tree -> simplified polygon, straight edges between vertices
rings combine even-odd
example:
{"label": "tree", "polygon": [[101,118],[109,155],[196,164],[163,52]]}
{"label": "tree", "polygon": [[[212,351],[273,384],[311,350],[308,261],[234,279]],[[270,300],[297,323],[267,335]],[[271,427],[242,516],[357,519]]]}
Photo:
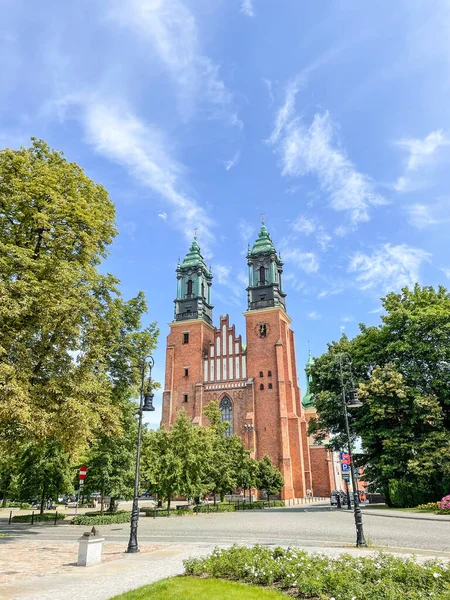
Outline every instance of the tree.
{"label": "tree", "polygon": [[72,490],[72,479],[74,471],[70,464],[69,457],[62,447],[61,443],[55,440],[42,443],[29,445],[23,452],[19,461],[19,485],[20,495],[23,500],[38,498],[40,502],[40,513],[43,513],[46,503],[50,499],[56,499],[61,493],[67,493]]}
{"label": "tree", "polygon": [[274,495],[280,493],[284,485],[284,481],[280,472],[272,463],[270,456],[266,455],[258,462],[257,479],[257,483],[258,489],[266,491],[268,500],[270,499],[270,495]]}
{"label": "tree", "polygon": [[218,401],[212,401],[204,408],[204,415],[208,417],[209,425],[204,430],[204,439],[205,441],[203,451],[206,457],[205,474],[205,478],[207,489],[213,493],[215,503],[216,498],[216,494],[220,494],[222,502],[226,493],[230,493],[237,485],[237,478],[238,460],[237,451],[242,445],[242,441],[236,436],[226,436],[229,424],[226,420],[223,423]]}
{"label": "tree", "polygon": [[[109,390],[103,373],[95,370],[96,360],[101,358],[101,341],[108,336],[107,315],[111,313],[112,296],[117,296],[117,280],[110,275],[101,275],[97,268],[116,232],[114,226],[114,208],[105,189],[88,178],[80,167],[67,161],[61,153],[51,150],[45,142],[33,139],[31,147],[18,150],[3,149],[0,153],[0,317],[2,324],[0,342],[0,440],[19,445],[31,439],[58,439],[72,455],[105,424],[115,425],[117,414],[108,406]],[[81,355],[77,363],[72,357],[77,354]]]}
{"label": "tree", "polygon": [[[364,453],[359,459],[369,477],[373,487],[383,489],[389,503],[413,505],[431,499],[439,499],[450,487],[450,296],[445,288],[421,287],[417,285],[411,290],[405,287],[400,294],[390,293],[381,301],[386,312],[379,327],[360,326],[360,333],[351,341],[344,335],[340,341],[329,344],[327,352],[317,359],[312,370],[312,391],[315,395],[318,418],[310,422],[309,433],[321,438],[325,430],[334,435],[330,443],[335,447],[344,447],[344,429],[342,403],[337,360],[340,353],[345,352],[351,356],[354,381],[358,384],[363,407],[349,410],[352,438],[361,437]],[[348,391],[351,385],[349,362],[344,360],[344,378]]]}

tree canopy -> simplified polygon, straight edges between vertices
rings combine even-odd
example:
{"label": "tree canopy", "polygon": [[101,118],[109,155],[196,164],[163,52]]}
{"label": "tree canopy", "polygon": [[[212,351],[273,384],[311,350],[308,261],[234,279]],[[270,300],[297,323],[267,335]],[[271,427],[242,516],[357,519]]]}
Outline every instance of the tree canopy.
{"label": "tree canopy", "polygon": [[309,431],[321,439],[326,431],[333,434],[331,443],[337,448],[344,446],[344,422],[338,364],[340,354],[343,358],[344,379],[347,393],[354,382],[359,385],[359,395],[363,406],[349,411],[352,435],[361,438],[364,452],[358,459],[365,467],[365,475],[374,487],[383,489],[390,502],[411,504],[440,498],[450,488],[450,295],[445,288],[421,287],[417,285],[412,289],[404,288],[401,293],[389,293],[382,301],[386,314],[381,317],[381,324],[377,327],[360,326],[360,333],[351,341],[344,335],[339,341],[329,344],[328,351],[316,360],[312,372],[313,379],[311,388],[315,396],[318,418],[310,423]]}

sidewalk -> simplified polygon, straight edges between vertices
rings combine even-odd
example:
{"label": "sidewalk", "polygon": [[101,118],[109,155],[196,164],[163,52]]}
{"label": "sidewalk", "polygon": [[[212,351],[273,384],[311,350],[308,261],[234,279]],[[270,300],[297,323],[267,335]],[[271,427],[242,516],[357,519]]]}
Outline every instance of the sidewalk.
{"label": "sidewalk", "polygon": [[[42,553],[41,561],[44,565],[44,571],[19,573],[22,577],[16,578],[9,570],[9,582],[0,587],[0,600],[51,600],[76,596],[77,600],[109,600],[119,594],[154,582],[161,579],[184,573],[183,560],[188,557],[200,557],[211,553],[216,544],[174,544],[142,545],[142,552],[134,555],[124,554],[124,544],[105,544],[102,564],[87,568],[75,566],[77,551],[77,545],[70,542],[47,542],[36,550]],[[353,546],[337,547],[309,546],[304,550],[332,556],[347,553],[354,555],[369,555],[378,553],[378,548],[357,549]],[[390,548],[388,552],[406,557],[415,554],[419,561],[437,557],[447,561],[450,560],[449,554],[426,551],[403,550]],[[9,548],[10,561],[7,569],[17,569],[14,542],[3,547]],[[50,551],[52,557],[58,556],[60,567],[51,572],[45,560]],[[26,552],[32,558],[31,545],[19,543],[24,557]],[[230,545],[219,545],[224,548]],[[30,578],[24,580],[23,576]]]}
{"label": "sidewalk", "polygon": [[414,520],[429,521],[450,521],[450,515],[441,515],[430,513],[422,513],[405,510],[385,509],[370,507],[370,505],[360,507],[362,508],[363,516],[372,516],[392,518],[410,519]]}

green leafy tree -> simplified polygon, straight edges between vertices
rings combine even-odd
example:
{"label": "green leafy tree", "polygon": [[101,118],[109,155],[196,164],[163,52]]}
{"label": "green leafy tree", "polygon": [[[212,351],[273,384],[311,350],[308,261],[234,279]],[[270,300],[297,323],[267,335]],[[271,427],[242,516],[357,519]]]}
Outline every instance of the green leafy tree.
{"label": "green leafy tree", "polygon": [[203,450],[206,458],[206,462],[204,476],[208,490],[212,492],[215,500],[218,493],[222,501],[225,495],[237,487],[237,480],[238,460],[237,451],[242,445],[241,440],[235,436],[225,436],[230,424],[226,421],[222,421],[222,417],[218,401],[212,401],[204,408],[204,415],[208,418],[209,424],[205,429],[205,442]]}
{"label": "green leafy tree", "polygon": [[[310,422],[309,433],[323,439],[325,430],[333,434],[331,442],[337,448],[344,447],[344,425],[338,365],[339,353],[348,353],[352,360],[352,372],[355,383],[359,385],[363,407],[349,410],[352,437],[361,437],[364,453],[358,457],[373,487],[383,490],[389,503],[400,505],[413,505],[430,499],[437,500],[448,491],[450,483],[450,295],[444,287],[435,288],[416,286],[412,289],[404,288],[401,293],[388,294],[382,301],[386,313],[377,328],[360,325],[360,333],[351,341],[344,335],[340,341],[329,344],[327,352],[317,359],[313,368],[312,391],[315,395],[318,418]],[[348,391],[352,384],[348,360],[343,360],[344,380]]]}
{"label": "green leafy tree", "polygon": [[[0,320],[2,324],[0,339],[0,440],[19,445],[31,439],[58,439],[73,454],[105,424],[116,425],[117,414],[110,409],[108,382],[102,371],[94,368],[102,353],[101,342],[108,337],[108,317],[113,313],[112,298],[117,295],[115,277],[98,273],[97,268],[115,234],[113,205],[105,189],[88,178],[80,167],[67,161],[61,153],[51,150],[45,142],[33,139],[32,146],[18,150],[0,150]],[[77,353],[80,360],[73,361]]]}
{"label": "green leafy tree", "polygon": [[26,500],[37,498],[40,503],[40,513],[43,513],[46,503],[50,499],[55,499],[61,494],[70,492],[73,488],[72,483],[74,470],[70,463],[69,455],[64,450],[60,442],[55,440],[50,440],[37,444],[30,444],[23,452],[19,461],[18,482],[21,499]]}
{"label": "green leafy tree", "polygon": [[270,499],[270,495],[274,495],[278,494],[282,491],[284,484],[283,478],[280,472],[272,463],[271,456],[265,455],[258,463],[257,477],[256,475],[258,489],[266,491],[268,500]]}

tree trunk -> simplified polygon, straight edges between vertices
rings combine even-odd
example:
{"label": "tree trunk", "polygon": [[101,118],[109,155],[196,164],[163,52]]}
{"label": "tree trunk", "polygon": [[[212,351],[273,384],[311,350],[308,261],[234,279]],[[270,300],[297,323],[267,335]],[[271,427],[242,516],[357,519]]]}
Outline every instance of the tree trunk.
{"label": "tree trunk", "polygon": [[41,500],[40,511],[40,515],[42,515],[44,511],[44,509],[46,498],[46,488],[45,484],[42,491]]}
{"label": "tree trunk", "polygon": [[168,511],[170,511],[171,499],[171,495],[169,495],[168,498]]}
{"label": "tree trunk", "polygon": [[100,514],[103,514],[104,512],[104,491],[105,493],[104,487],[102,487],[101,492],[101,501]]}
{"label": "tree trunk", "polygon": [[111,496],[110,501],[109,512],[111,513],[115,513],[117,510],[117,503],[115,498]]}
{"label": "tree trunk", "polygon": [[2,508],[6,508],[7,502],[7,498],[6,493],[3,497],[2,504]]}

